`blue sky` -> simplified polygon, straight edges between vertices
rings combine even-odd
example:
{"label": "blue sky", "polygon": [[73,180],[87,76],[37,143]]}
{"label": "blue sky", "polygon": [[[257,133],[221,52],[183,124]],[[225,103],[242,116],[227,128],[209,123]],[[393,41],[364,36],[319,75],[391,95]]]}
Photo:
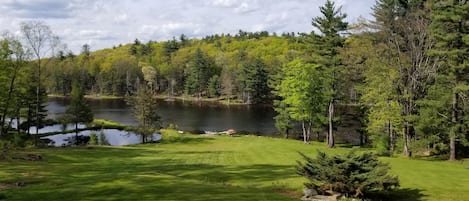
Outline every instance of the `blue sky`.
{"label": "blue sky", "polygon": [[[92,50],[110,47],[131,42],[136,38],[145,41],[151,40],[160,41],[184,34],[191,38],[204,36],[219,33],[236,33],[241,29],[247,31],[266,31],[279,33],[286,32],[312,32],[311,19],[320,14],[318,7],[324,4],[325,0],[68,0],[0,0],[0,31],[8,31],[19,34],[19,24],[24,21],[33,20],[40,20],[49,25],[52,29],[70,49],[77,53],[82,45],[86,43],[91,45]],[[376,0],[335,0],[336,4],[342,6],[342,11],[348,14],[348,21],[354,23],[360,17],[371,19],[371,8]]]}

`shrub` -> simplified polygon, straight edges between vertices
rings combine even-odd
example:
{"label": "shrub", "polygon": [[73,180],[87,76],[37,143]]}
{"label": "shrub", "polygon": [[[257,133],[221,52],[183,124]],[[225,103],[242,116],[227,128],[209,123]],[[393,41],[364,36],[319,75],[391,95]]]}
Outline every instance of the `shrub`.
{"label": "shrub", "polygon": [[96,145],[100,144],[98,142],[98,137],[96,133],[95,132],[91,132],[90,134],[90,138],[89,145]]}
{"label": "shrub", "polygon": [[313,159],[301,153],[305,162],[298,162],[297,173],[307,178],[309,182],[304,184],[306,187],[316,189],[319,193],[324,195],[329,194],[339,193],[343,194],[347,197],[365,197],[367,193],[374,191],[381,191],[390,190],[399,186],[398,178],[387,173],[390,169],[389,165],[379,162],[377,155],[370,153],[365,153],[357,155],[354,150],[344,155],[339,155],[329,156],[322,152],[318,152],[317,158]]}

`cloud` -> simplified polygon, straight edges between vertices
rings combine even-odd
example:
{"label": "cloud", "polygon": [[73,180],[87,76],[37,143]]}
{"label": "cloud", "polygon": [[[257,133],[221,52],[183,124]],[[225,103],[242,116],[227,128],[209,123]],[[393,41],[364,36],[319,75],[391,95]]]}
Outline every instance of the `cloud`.
{"label": "cloud", "polygon": [[253,3],[244,2],[239,5],[239,6],[234,9],[234,12],[240,14],[252,12],[256,11],[258,9],[256,5],[253,5]]}
{"label": "cloud", "polygon": [[[235,34],[241,29],[245,31],[266,31],[279,33],[288,32],[309,32],[314,29],[311,25],[311,18],[320,15],[318,7],[324,4],[325,0],[198,0],[194,1],[180,0],[75,0],[0,0],[0,33],[5,29],[17,34],[19,27],[19,23],[26,20],[39,19],[50,25],[52,29],[73,51],[78,52],[84,43],[91,44],[93,49],[99,49],[132,42],[135,38],[145,41],[151,40],[163,41],[182,34],[192,37],[202,37],[208,35],[226,33]],[[360,16],[371,18],[371,8],[375,0],[334,0],[337,4],[343,6],[343,12],[348,14],[348,21],[353,22]]]}
{"label": "cloud", "polygon": [[174,36],[178,36],[182,34],[194,36],[200,36],[202,29],[203,25],[199,24],[190,23],[184,22],[170,22],[172,23],[167,23],[159,25],[142,25],[140,29],[139,35],[146,36],[143,38],[155,38],[164,39],[162,40],[168,39]]}
{"label": "cloud", "polygon": [[238,0],[209,0],[208,3],[213,6],[218,7],[227,7],[229,8],[234,7],[238,5],[240,1]]}
{"label": "cloud", "polygon": [[8,0],[2,4],[3,11],[9,13],[10,15],[22,18],[26,18],[35,19],[40,18],[44,19],[51,18],[68,18],[72,17],[71,7],[70,7],[68,1],[45,0],[30,1],[24,0]]}

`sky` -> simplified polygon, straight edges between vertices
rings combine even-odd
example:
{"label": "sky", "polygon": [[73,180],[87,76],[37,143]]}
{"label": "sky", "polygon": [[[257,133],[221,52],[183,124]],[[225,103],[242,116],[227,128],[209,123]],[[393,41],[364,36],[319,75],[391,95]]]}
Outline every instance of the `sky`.
{"label": "sky", "polygon": [[[226,33],[236,34],[240,29],[246,31],[266,31],[279,33],[290,32],[310,32],[314,29],[311,25],[311,18],[320,15],[319,6],[323,5],[326,0],[67,0],[0,0],[0,32],[8,31],[20,35],[19,28],[21,22],[35,20],[44,21],[69,49],[76,53],[80,51],[82,44],[89,44],[92,50],[96,50],[133,42],[137,38],[144,42],[149,40],[158,41],[164,41],[184,34],[190,38],[200,38],[208,35]],[[334,0],[338,6],[342,6],[342,11],[348,15],[347,20],[352,23],[361,18],[372,19],[370,12],[375,0]]]}

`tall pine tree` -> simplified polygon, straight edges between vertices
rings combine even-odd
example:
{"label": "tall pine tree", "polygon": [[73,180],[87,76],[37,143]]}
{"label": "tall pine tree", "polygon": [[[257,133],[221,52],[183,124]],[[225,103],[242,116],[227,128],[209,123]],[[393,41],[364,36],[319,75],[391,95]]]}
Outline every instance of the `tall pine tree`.
{"label": "tall pine tree", "polygon": [[450,160],[456,160],[456,144],[463,136],[465,121],[467,112],[465,98],[468,94],[469,90],[468,76],[469,70],[469,3],[465,0],[441,0],[434,1],[431,28],[431,33],[436,42],[436,48],[432,53],[436,56],[444,58],[444,62],[440,63],[439,75],[435,85],[442,85],[447,87],[441,91],[441,87],[434,87],[434,91],[441,94],[436,96],[438,101],[442,103],[446,109],[439,114],[435,114],[446,119],[446,124],[449,126],[447,131],[449,136],[450,154]]}
{"label": "tall pine tree", "polygon": [[341,64],[338,49],[344,45],[344,38],[340,35],[347,30],[348,23],[344,21],[347,15],[341,12],[341,7],[337,7],[333,1],[327,0],[325,4],[320,9],[322,16],[314,17],[311,24],[320,31],[322,35],[312,37],[313,42],[312,46],[314,54],[312,55],[313,62],[317,63],[323,66],[324,71],[326,71],[332,81],[330,89],[332,90],[333,95],[329,101],[328,112],[328,122],[329,126],[328,133],[328,147],[333,148],[335,145],[333,130],[334,108],[335,101],[338,97],[338,86],[337,79],[338,69]]}
{"label": "tall pine tree", "polygon": [[213,68],[213,62],[202,50],[198,48],[193,56],[189,69],[185,85],[187,95],[188,94],[197,94],[199,100],[202,96],[202,93],[207,90],[208,85],[208,81],[211,76],[211,68]]}
{"label": "tall pine tree", "polygon": [[67,122],[74,123],[75,125],[75,141],[77,146],[79,144],[78,133],[78,124],[81,123],[89,123],[93,121],[93,114],[91,110],[84,97],[84,92],[82,88],[77,81],[74,81],[72,86],[71,97],[71,101],[68,107],[67,108],[65,117]]}

